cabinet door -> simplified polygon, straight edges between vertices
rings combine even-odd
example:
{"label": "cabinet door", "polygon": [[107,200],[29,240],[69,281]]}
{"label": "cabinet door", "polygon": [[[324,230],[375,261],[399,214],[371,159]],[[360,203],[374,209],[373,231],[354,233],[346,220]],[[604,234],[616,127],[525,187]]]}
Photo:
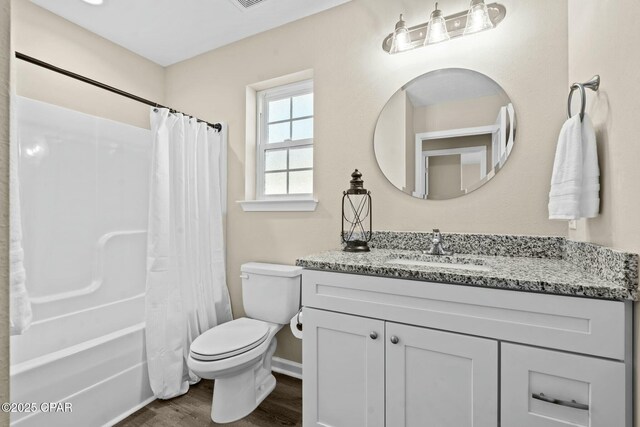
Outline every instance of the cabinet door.
{"label": "cabinet door", "polygon": [[631,414],[627,406],[624,363],[620,362],[512,344],[503,344],[501,351],[502,426],[541,427],[560,427],[573,426],[596,427],[622,427],[631,425]]}
{"label": "cabinet door", "polygon": [[304,312],[303,362],[303,408],[304,426],[345,427],[384,427],[384,321],[306,308]]}
{"label": "cabinet door", "polygon": [[[396,427],[408,426],[425,427],[496,427],[498,423],[498,346],[497,341],[386,322],[386,425]],[[518,424],[504,424],[511,427]]]}

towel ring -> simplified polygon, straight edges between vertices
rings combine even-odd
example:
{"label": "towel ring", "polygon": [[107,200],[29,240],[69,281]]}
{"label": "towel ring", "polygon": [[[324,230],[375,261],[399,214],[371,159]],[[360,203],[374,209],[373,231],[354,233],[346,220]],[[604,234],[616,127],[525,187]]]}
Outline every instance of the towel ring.
{"label": "towel ring", "polygon": [[568,118],[572,117],[571,107],[573,95],[575,90],[580,90],[581,97],[580,120],[583,121],[585,113],[586,105],[586,93],[585,88],[588,88],[594,91],[598,91],[600,84],[600,76],[596,75],[589,81],[585,83],[575,83],[571,86],[567,106]]}
{"label": "towel ring", "polygon": [[586,93],[583,85],[579,83],[574,83],[571,87],[570,93],[568,99],[568,106],[567,104],[568,112],[568,118],[572,117],[571,107],[573,95],[575,90],[578,89],[580,90],[581,100],[580,116],[580,120],[583,121],[586,107]]}

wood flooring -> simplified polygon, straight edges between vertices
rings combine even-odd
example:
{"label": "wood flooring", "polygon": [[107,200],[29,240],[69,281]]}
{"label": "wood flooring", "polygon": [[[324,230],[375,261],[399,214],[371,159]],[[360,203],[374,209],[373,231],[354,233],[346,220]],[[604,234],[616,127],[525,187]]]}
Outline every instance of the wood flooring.
{"label": "wood flooring", "polygon": [[213,380],[202,380],[197,384],[191,387],[185,395],[169,400],[157,400],[139,410],[116,425],[118,427],[189,427],[212,426],[245,427],[259,427],[302,426],[302,382],[297,379],[279,374],[274,374],[277,381],[276,388],[262,403],[259,407],[248,416],[236,422],[224,424],[218,424],[213,422],[210,417],[213,388]]}

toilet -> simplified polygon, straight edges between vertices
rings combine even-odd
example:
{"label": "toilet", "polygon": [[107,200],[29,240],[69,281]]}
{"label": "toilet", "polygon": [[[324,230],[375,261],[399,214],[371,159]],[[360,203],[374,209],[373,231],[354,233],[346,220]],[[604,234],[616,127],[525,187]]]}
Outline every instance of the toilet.
{"label": "toilet", "polygon": [[243,304],[247,317],[239,318],[212,328],[195,339],[191,345],[187,365],[198,376],[207,379],[215,379],[211,413],[211,417],[214,422],[223,423],[233,422],[250,414],[270,393],[275,387],[276,381],[271,372],[271,361],[277,345],[276,334],[297,312],[300,306],[301,278],[302,268],[293,266],[250,262],[241,266]]}

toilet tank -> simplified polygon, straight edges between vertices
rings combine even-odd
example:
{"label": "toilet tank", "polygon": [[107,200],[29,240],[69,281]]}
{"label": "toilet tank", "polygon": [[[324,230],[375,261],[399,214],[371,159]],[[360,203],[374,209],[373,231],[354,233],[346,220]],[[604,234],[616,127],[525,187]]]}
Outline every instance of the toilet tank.
{"label": "toilet tank", "polygon": [[287,324],[300,308],[301,278],[302,268],[294,266],[251,262],[241,265],[243,305],[247,316],[251,318],[278,324]]}

